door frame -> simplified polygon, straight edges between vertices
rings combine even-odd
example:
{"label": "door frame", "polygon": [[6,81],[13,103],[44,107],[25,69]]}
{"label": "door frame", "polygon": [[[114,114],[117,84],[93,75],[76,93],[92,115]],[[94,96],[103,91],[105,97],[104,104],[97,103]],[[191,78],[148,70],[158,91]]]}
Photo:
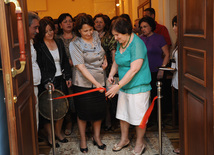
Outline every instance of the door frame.
{"label": "door frame", "polygon": [[[9,140],[10,152],[11,154],[15,154],[18,153],[17,135],[16,126],[15,108],[14,106],[12,81],[11,70],[12,67],[11,67],[9,51],[10,51],[8,40],[8,38],[7,27],[6,22],[0,22],[0,35],[1,41],[0,39],[1,45],[1,49],[2,67],[3,77],[5,94],[5,98],[6,108],[8,112],[7,113],[8,132]],[[1,21],[6,21],[5,6],[5,4],[3,0],[1,0],[0,3],[0,8],[1,12],[0,13],[0,17]]]}
{"label": "door frame", "polygon": [[[31,67],[31,56],[29,43],[27,9],[26,0],[17,0],[22,8],[22,19],[20,15],[18,18],[19,22],[23,22],[24,31],[24,35],[25,42],[23,43],[19,42],[19,37],[24,37],[21,35],[19,36],[16,31],[14,33],[13,29],[17,27],[11,24],[15,22],[16,18],[15,12],[13,12],[14,4],[5,4],[4,0],[0,0],[0,37],[2,68],[5,98],[5,103],[7,116],[8,136],[9,140],[10,154],[14,155],[23,154],[39,154],[38,145],[38,138],[36,125],[35,106],[35,98],[33,90],[32,65]],[[22,48],[18,48],[18,44],[20,46],[24,44],[25,48],[24,47],[23,51],[27,51],[25,55],[27,56],[24,72],[14,78],[11,71],[12,67],[19,68],[19,53]],[[19,26],[18,31],[21,32],[20,29],[23,26]],[[16,42],[16,46],[12,45]]]}

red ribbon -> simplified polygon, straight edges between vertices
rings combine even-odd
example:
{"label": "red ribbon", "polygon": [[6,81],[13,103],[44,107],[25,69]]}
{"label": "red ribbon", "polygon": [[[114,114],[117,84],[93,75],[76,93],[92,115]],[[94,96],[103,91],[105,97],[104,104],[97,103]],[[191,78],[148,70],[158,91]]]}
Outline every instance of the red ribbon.
{"label": "red ribbon", "polygon": [[154,96],[154,98],[151,105],[150,106],[146,112],[139,126],[140,128],[144,129],[146,125],[146,123],[153,109],[155,101],[158,97],[157,95],[155,98]]}
{"label": "red ribbon", "polygon": [[[140,128],[144,129],[147,121],[153,109],[155,101],[158,97],[157,96],[153,99],[152,103],[146,112],[139,126]],[[96,88],[94,89],[85,91],[73,94],[63,96],[55,98],[52,98],[56,100],[57,99],[67,98],[70,97],[77,96],[93,92],[97,91],[102,90],[104,89],[106,93],[106,88]]]}
{"label": "red ribbon", "polygon": [[56,100],[57,99],[67,98],[70,97],[77,96],[89,93],[97,91],[102,90],[104,89],[106,93],[106,88],[97,88],[93,89],[81,92],[73,94],[63,96],[55,98],[52,98]]}

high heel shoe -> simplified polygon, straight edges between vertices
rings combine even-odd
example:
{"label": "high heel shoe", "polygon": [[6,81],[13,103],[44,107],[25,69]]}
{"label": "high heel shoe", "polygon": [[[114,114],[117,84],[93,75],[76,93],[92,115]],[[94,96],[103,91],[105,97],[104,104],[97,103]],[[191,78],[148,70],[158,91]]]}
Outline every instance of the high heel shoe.
{"label": "high heel shoe", "polygon": [[[55,147],[58,148],[61,146],[57,143],[55,143]],[[48,144],[52,149],[53,145],[49,142],[48,143]]]}
{"label": "high heel shoe", "polygon": [[105,144],[99,145],[97,143],[94,138],[93,136],[92,138],[93,144],[97,146],[99,149],[104,150],[106,149],[106,145]]}
{"label": "high heel shoe", "polygon": [[80,151],[83,153],[87,153],[88,151],[88,147],[84,148],[80,148]]}
{"label": "high heel shoe", "polygon": [[65,138],[61,140],[56,136],[56,138],[59,142],[66,143],[69,141]]}

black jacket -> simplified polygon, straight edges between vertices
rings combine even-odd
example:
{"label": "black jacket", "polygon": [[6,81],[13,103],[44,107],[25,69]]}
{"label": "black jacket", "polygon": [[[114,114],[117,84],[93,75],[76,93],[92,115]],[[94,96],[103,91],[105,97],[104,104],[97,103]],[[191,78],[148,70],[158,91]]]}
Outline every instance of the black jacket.
{"label": "black jacket", "polygon": [[[41,82],[43,86],[49,82],[53,83],[56,71],[56,68],[54,60],[49,50],[43,40],[34,44],[34,47],[37,52],[37,61],[41,71]],[[65,80],[69,80],[71,77],[71,69],[65,50],[64,44],[61,39],[55,39],[59,52],[61,69],[63,76]]]}

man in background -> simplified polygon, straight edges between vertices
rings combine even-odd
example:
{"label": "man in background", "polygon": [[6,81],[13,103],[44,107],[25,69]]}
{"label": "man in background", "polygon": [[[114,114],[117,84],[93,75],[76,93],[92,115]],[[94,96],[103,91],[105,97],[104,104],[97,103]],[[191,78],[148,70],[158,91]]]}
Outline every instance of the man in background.
{"label": "man in background", "polygon": [[40,84],[41,78],[41,74],[40,69],[38,65],[36,60],[37,58],[37,54],[35,49],[34,48],[33,44],[33,40],[35,37],[38,32],[39,34],[39,22],[40,18],[39,17],[36,13],[32,12],[28,12],[29,29],[30,43],[31,51],[32,67],[33,75],[34,91],[35,96],[36,100],[35,110],[36,110],[37,127],[37,131],[38,130],[39,124],[39,117],[38,100],[38,87],[36,87]]}
{"label": "man in background", "polygon": [[[154,32],[163,36],[164,36],[165,41],[166,41],[169,48],[169,52],[170,50],[170,48],[172,44],[171,41],[168,30],[164,25],[159,24],[155,21],[156,23],[156,30],[155,28]],[[155,20],[155,10],[152,8],[148,8],[144,10],[144,16],[148,16],[154,19]]]}
{"label": "man in background", "polygon": [[134,23],[133,32],[139,36],[140,37],[142,33],[140,29],[139,22],[140,18],[136,19],[135,19]]}

